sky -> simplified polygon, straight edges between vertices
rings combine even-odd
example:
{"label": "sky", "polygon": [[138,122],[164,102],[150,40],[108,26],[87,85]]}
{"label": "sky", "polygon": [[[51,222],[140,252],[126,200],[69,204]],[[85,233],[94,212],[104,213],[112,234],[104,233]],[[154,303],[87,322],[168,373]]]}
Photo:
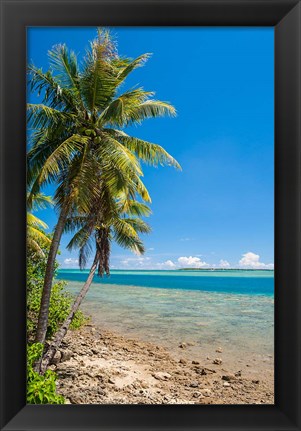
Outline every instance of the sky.
{"label": "sky", "polygon": [[[152,229],[151,233],[143,236],[146,252],[143,256],[137,256],[113,244],[111,258],[111,269],[174,269],[184,267],[205,268],[209,267],[271,269],[274,261],[274,29],[270,27],[231,27],[225,28],[185,27],[116,27],[110,29],[118,43],[119,54],[134,58],[146,52],[153,54],[145,66],[134,71],[127,80],[122,90],[129,89],[137,85],[149,91],[155,91],[155,98],[169,102],[177,109],[177,116],[146,120],[142,125],[126,128],[128,134],[162,145],[181,164],[182,172],[170,167],[153,167],[143,166],[144,180],[152,199],[152,214],[147,220]],[[49,67],[47,51],[57,44],[64,43],[82,59],[90,42],[96,37],[96,27],[45,28],[29,28],[27,36],[28,62],[47,71]],[[58,260],[63,268],[78,268],[78,256],[76,251],[70,253],[66,248],[71,235],[63,235]],[[54,208],[38,212],[38,216],[44,220],[52,231],[57,219]],[[28,92],[29,103],[40,103],[38,96]],[[48,187],[44,193],[53,194],[53,187]]]}

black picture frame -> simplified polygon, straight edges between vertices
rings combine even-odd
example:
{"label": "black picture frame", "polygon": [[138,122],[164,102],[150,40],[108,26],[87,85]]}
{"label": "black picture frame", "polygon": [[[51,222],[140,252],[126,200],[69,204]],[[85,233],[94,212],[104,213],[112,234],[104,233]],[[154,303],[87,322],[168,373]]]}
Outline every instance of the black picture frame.
{"label": "black picture frame", "polygon": [[[300,2],[295,0],[221,0],[167,1],[89,0],[85,1],[69,0],[1,0],[1,182],[1,395],[1,429],[6,431],[37,430],[182,430],[187,429],[210,430],[267,430],[296,431],[301,429],[300,317],[301,313],[300,288],[300,59],[301,10]],[[25,300],[26,261],[25,257],[26,243],[26,153],[25,138],[26,26],[96,26],[100,25],[128,26],[275,26],[275,313],[276,317],[275,324],[275,405],[218,405],[160,406],[118,405],[114,406],[80,405],[46,406],[26,405],[25,396],[26,375],[25,362],[26,339]]]}

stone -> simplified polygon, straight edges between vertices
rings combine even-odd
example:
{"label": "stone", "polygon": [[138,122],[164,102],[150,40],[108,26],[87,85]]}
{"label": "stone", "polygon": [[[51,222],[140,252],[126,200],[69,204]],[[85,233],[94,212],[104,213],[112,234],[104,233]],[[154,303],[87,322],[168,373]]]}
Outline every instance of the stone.
{"label": "stone", "polygon": [[179,361],[179,363],[186,365],[187,363],[188,362],[184,359],[182,357]]}
{"label": "stone", "polygon": [[197,388],[199,386],[198,382],[192,382],[192,384],[191,382],[189,386],[193,388]]}
{"label": "stone", "polygon": [[165,372],[156,372],[152,374],[153,377],[158,380],[167,380],[172,377],[171,376],[169,373]]}
{"label": "stone", "polygon": [[70,350],[64,350],[60,353],[62,353],[61,362],[67,361],[73,357],[74,355],[72,351]]}
{"label": "stone", "polygon": [[259,384],[260,380],[254,379],[256,380],[252,380],[252,383],[257,384]]}
{"label": "stone", "polygon": [[200,362],[194,360],[193,359],[192,364],[197,365],[201,364],[200,363]]}
{"label": "stone", "polygon": [[239,371],[235,373],[236,378],[237,377],[241,377],[242,373],[240,369]]}
{"label": "stone", "polygon": [[115,381],[111,378],[109,378],[108,381],[108,383],[113,384],[115,384]]}
{"label": "stone", "polygon": [[56,364],[60,363],[62,356],[62,355],[61,351],[57,350],[54,355],[51,361],[51,364]]}
{"label": "stone", "polygon": [[222,365],[222,359],[220,358],[215,358],[212,363],[218,365]]}
{"label": "stone", "polygon": [[206,397],[210,397],[212,395],[212,391],[209,389],[205,389],[202,391],[202,395]]}
{"label": "stone", "polygon": [[203,368],[195,368],[195,372],[198,374],[203,375],[207,375],[207,373],[205,369]]}
{"label": "stone", "polygon": [[231,387],[230,383],[226,381],[226,382],[223,383],[223,386],[226,387]]}
{"label": "stone", "polygon": [[222,353],[223,351],[221,347],[220,347],[216,349],[217,354],[218,353]]}
{"label": "stone", "polygon": [[183,342],[184,343],[180,343],[179,346],[179,348],[185,349],[187,346],[187,344]]}
{"label": "stone", "polygon": [[235,377],[236,376],[229,374],[231,375],[224,375],[222,376],[222,380],[230,382],[228,381],[230,381],[234,379]]}

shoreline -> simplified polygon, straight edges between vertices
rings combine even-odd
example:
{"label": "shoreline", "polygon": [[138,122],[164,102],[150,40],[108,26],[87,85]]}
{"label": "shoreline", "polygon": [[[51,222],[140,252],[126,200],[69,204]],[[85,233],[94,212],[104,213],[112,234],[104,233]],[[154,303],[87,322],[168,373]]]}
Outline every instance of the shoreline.
{"label": "shoreline", "polygon": [[222,350],[215,352],[217,357],[201,363],[198,358],[192,356],[188,359],[185,342],[179,349],[179,353],[175,354],[162,346],[132,338],[101,328],[92,322],[75,331],[69,331],[54,359],[54,363],[49,367],[57,372],[57,391],[65,397],[68,404],[270,404],[274,404],[274,383],[271,377],[264,378],[264,374],[260,373],[260,378],[246,375],[244,367],[240,367],[236,372],[230,371],[226,361],[222,360]]}

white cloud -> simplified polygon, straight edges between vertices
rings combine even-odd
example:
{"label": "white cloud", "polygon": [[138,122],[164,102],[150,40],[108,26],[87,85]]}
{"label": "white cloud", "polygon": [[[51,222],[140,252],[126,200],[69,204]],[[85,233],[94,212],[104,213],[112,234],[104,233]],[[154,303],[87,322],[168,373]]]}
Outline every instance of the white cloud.
{"label": "white cloud", "polygon": [[198,257],[193,257],[191,256],[187,257],[183,256],[185,257],[179,257],[178,259],[178,263],[179,263],[181,267],[203,268],[208,267],[210,266],[205,262],[203,261]]}
{"label": "white cloud", "polygon": [[74,258],[67,258],[64,260],[64,264],[68,266],[78,266],[79,263],[78,259]]}
{"label": "white cloud", "polygon": [[176,267],[175,263],[170,260],[168,260],[162,263],[157,263],[157,267],[160,269],[175,269]]}
{"label": "white cloud", "polygon": [[262,262],[260,262],[260,255],[258,255],[252,252],[248,252],[244,254],[243,253],[242,257],[239,262],[239,266],[243,268],[256,269],[274,269],[274,264],[270,263],[271,264],[266,264]]}
{"label": "white cloud", "polygon": [[129,267],[136,268],[140,268],[143,266],[148,265],[151,259],[149,258],[151,257],[128,257],[120,262],[121,266],[124,267],[128,268]]}
{"label": "white cloud", "polygon": [[223,268],[228,268],[230,267],[230,263],[226,260],[221,259],[219,262],[218,267]]}
{"label": "white cloud", "polygon": [[183,242],[187,241],[190,241],[194,239],[189,237],[183,237],[185,238],[180,238],[180,241],[185,241]]}
{"label": "white cloud", "polygon": [[156,250],[152,247],[148,248],[148,251],[152,251]]}

